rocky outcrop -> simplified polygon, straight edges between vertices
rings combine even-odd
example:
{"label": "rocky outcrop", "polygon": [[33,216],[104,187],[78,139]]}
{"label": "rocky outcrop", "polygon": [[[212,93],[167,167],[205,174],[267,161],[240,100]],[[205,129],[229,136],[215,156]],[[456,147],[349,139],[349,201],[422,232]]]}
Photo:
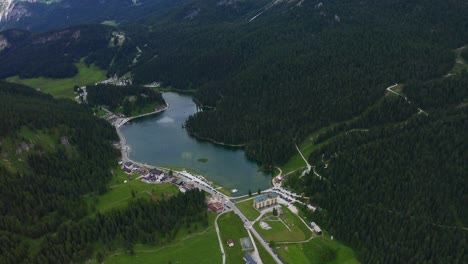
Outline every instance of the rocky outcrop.
{"label": "rocky outcrop", "polygon": [[47,0],[0,0],[0,22],[2,22],[12,20],[19,20],[24,17],[30,16],[31,14],[30,10],[22,3],[35,3],[37,2],[42,3],[40,2],[47,3],[53,2],[55,1]]}

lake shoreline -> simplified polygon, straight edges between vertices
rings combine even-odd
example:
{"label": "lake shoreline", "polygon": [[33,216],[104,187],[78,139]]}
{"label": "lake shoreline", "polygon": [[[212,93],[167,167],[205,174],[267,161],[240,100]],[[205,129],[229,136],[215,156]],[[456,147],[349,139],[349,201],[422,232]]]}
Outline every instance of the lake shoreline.
{"label": "lake shoreline", "polygon": [[214,140],[210,138],[205,137],[201,137],[195,133],[191,133],[187,131],[189,135],[193,137],[198,140],[203,141],[211,142],[212,143],[218,145],[230,147],[237,147],[242,148],[246,146],[246,144],[230,144],[222,142],[219,142]]}
{"label": "lake shoreline", "polygon": [[[183,126],[187,118],[197,112],[197,107],[191,96],[172,92],[163,93],[165,101],[170,107],[158,110],[160,114],[129,123],[125,122],[126,126],[120,126],[118,132],[121,136],[121,147],[123,160],[130,160],[148,164],[160,164],[156,167],[171,167],[186,168],[194,171],[227,190],[238,189],[236,196],[248,193],[248,190],[267,189],[271,187],[271,176],[270,172],[259,171],[259,164],[245,155],[245,144],[228,144],[190,134]],[[206,162],[198,161],[206,158]]]}

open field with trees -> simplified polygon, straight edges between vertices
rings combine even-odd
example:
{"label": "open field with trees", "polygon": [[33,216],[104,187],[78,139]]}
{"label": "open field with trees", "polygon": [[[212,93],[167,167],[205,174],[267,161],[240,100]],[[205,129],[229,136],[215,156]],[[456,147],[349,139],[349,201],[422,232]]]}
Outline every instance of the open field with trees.
{"label": "open field with trees", "polygon": [[275,250],[284,261],[288,264],[302,263],[315,264],[355,264],[359,263],[356,258],[352,249],[343,245],[335,240],[331,240],[323,236],[313,238],[311,241],[305,243],[285,244],[278,244],[275,246]]}
{"label": "open field with trees", "polygon": [[[310,238],[312,235],[311,231],[306,227],[302,221],[285,206],[281,206],[282,213],[278,216],[274,216],[270,213],[265,214],[259,221],[255,223],[255,227],[257,231],[261,234],[264,239],[269,242],[273,241],[276,242],[292,242],[303,241]],[[266,230],[260,227],[260,222],[264,222],[268,224],[271,228],[270,230]]]}
{"label": "open field with trees", "polygon": [[[219,263],[221,260],[221,253],[214,225],[214,220],[216,216],[214,213],[209,213],[209,226],[205,227],[199,226],[198,229],[189,233],[185,227],[181,229],[173,243],[161,246],[154,246],[137,244],[134,248],[134,255],[129,254],[123,250],[119,250],[109,253],[105,260],[105,263],[121,264],[134,263],[140,263],[144,264],[155,263],[199,263],[204,264]],[[92,263],[97,263],[96,258]]]}
{"label": "open field with trees", "polygon": [[76,95],[73,90],[75,86],[83,86],[95,83],[106,79],[106,71],[99,68],[93,65],[87,66],[84,62],[80,62],[75,64],[78,69],[78,73],[73,77],[58,79],[60,78],[47,78],[43,77],[33,78],[28,78],[24,79],[17,76],[7,78],[7,81],[15,83],[23,84],[34,88],[39,90],[44,93],[50,94],[55,97],[62,98],[66,98],[73,99]]}
{"label": "open field with trees", "polygon": [[129,201],[134,199],[143,198],[151,199],[155,200],[168,198],[178,193],[179,191],[177,187],[170,183],[152,184],[144,183],[138,179],[134,179],[124,184],[123,179],[119,184],[110,186],[106,193],[99,195],[93,194],[86,197],[86,200],[90,207],[92,212],[104,212],[116,208],[122,208],[127,206]]}

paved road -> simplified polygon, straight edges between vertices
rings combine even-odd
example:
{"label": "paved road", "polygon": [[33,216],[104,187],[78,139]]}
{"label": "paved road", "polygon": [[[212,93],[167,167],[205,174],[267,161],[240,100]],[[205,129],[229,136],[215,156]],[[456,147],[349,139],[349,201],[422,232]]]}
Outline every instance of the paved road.
{"label": "paved road", "polygon": [[225,253],[221,236],[218,225],[218,219],[221,215],[225,213],[224,211],[223,213],[219,214],[218,215],[215,220],[215,227],[217,234],[220,247],[220,248],[222,255],[222,263],[225,264],[226,262],[226,258]]}
{"label": "paved road", "polygon": [[[404,98],[407,103],[412,104],[412,103],[407,97],[402,95],[399,93],[392,90],[392,88],[396,87],[400,84],[394,84],[394,85],[387,87],[386,90],[399,96],[403,98]],[[418,107],[417,106],[418,112],[419,110],[418,114],[421,113],[426,114],[424,115],[428,116],[427,112],[426,112],[420,108]],[[444,76],[447,77],[451,75],[449,75]]]}
{"label": "paved road", "polygon": [[[198,188],[210,194],[219,196],[222,200],[225,206],[226,211],[232,210],[239,216],[248,232],[250,231],[257,239],[271,256],[272,256],[276,263],[281,264],[283,263],[259,234],[253,227],[253,223],[249,221],[246,217],[236,206],[230,199],[231,198],[216,190],[213,186],[199,178],[186,172],[174,172],[174,177],[177,177],[186,182],[191,182]],[[129,120],[123,119],[122,122],[116,122],[116,130],[118,135],[120,139],[121,147],[122,161],[125,162],[130,161],[137,165],[142,166],[149,168],[157,168],[166,172],[168,171],[167,169],[137,162],[130,159],[128,155],[129,146],[127,146],[125,138],[119,129],[121,125],[122,125]],[[225,254],[221,239],[219,233],[219,229],[217,223],[217,217],[215,223],[223,259],[223,264],[225,263]],[[257,255],[259,260],[261,258]]]}
{"label": "paved road", "polygon": [[306,164],[307,165],[307,169],[303,171],[302,175],[301,176],[301,177],[305,175],[305,174],[310,172],[312,168],[312,167],[308,162],[307,160],[302,153],[297,145],[295,145],[296,148],[299,153]]}

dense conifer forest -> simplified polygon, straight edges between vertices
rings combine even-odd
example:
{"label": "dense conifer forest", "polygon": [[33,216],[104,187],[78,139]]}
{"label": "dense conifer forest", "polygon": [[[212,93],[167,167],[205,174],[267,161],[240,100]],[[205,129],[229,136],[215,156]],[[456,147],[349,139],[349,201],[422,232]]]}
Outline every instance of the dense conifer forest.
{"label": "dense conifer forest", "polygon": [[[203,105],[214,107],[214,111],[199,112],[188,120],[186,126],[190,133],[220,142],[235,144],[245,144],[248,156],[266,165],[283,164],[295,151],[294,144],[302,141],[309,133],[330,124],[347,120],[359,115],[383,95],[386,87],[395,83],[425,80],[445,75],[452,67],[454,63],[453,50],[468,43],[466,14],[468,8],[460,2],[435,1],[388,1],[378,2],[348,1],[346,5],[339,1],[328,1],[319,7],[314,2],[306,1],[299,7],[284,3],[279,4],[249,23],[257,7],[253,4],[239,3],[234,7],[228,6],[214,7],[207,2],[197,2],[181,7],[160,21],[145,19],[142,23],[153,23],[151,32],[140,31],[131,38],[146,44],[140,61],[133,69],[135,81],[146,83],[160,80],[164,84],[182,89],[197,88],[196,100]],[[200,8],[200,13],[192,19],[186,19],[184,15]]]}
{"label": "dense conifer forest", "polygon": [[[67,77],[76,73],[75,62],[81,58],[120,76],[130,71],[136,84],[156,82],[179,89],[197,89],[194,100],[212,110],[198,112],[186,121],[186,130],[192,135],[230,144],[245,144],[246,155],[269,168],[283,164],[296,152],[295,144],[300,144],[309,134],[328,127],[313,141],[321,147],[308,158],[315,170],[304,177],[292,175],[286,178],[290,187],[307,195],[321,209],[309,216],[337,238],[353,247],[362,263],[467,263],[468,216],[467,155],[467,100],[468,74],[451,72],[454,66],[463,65],[455,50],[468,44],[468,6],[461,0],[310,1],[279,1],[265,9],[269,1],[241,1],[193,0],[159,13],[123,23],[118,29],[125,32],[127,41],[118,47],[110,40],[113,28],[86,26],[77,41],[75,28],[36,35],[25,31],[13,30],[0,33],[14,44],[0,52],[0,78],[18,74],[22,77]],[[0,165],[1,195],[6,198],[0,202],[0,262],[83,262],[96,253],[90,244],[101,243],[107,251],[123,245],[130,253],[135,242],[160,243],[171,240],[180,226],[190,220],[205,223],[207,218],[202,207],[203,193],[191,192],[160,202],[136,201],[127,208],[87,218],[88,210],[80,197],[90,192],[104,192],[117,154],[108,144],[117,137],[109,125],[92,117],[89,108],[61,100],[55,100],[26,87],[0,83],[0,150],[5,160],[7,142],[27,143],[21,134],[22,129],[45,132],[55,139],[56,147],[35,146],[17,171]],[[89,88],[90,104],[107,105],[112,109],[129,104],[128,96],[142,93],[159,102],[163,98],[137,86],[126,88],[94,86]],[[400,96],[385,89],[398,82]],[[468,47],[460,51],[460,57],[468,62]],[[31,255],[31,239],[41,243]],[[53,38],[61,32],[65,38]]]}
{"label": "dense conifer forest", "polygon": [[148,88],[142,86],[136,85],[119,86],[103,84],[99,84],[97,85],[93,85],[86,88],[88,94],[87,99],[89,104],[94,105],[101,105],[108,106],[111,111],[115,111],[119,107],[123,107],[123,114],[130,116],[132,111],[144,108],[147,104],[164,105],[165,101],[160,93]]}
{"label": "dense conifer forest", "polygon": [[[136,201],[130,204],[128,208],[116,210],[93,217],[88,216],[91,211],[81,197],[86,194],[105,192],[111,176],[110,169],[115,167],[119,153],[111,145],[112,141],[118,140],[115,130],[106,122],[93,116],[90,107],[77,104],[69,100],[56,100],[31,88],[19,85],[0,82],[0,153],[4,163],[0,163],[0,244],[0,263],[50,263],[83,262],[95,255],[93,243],[100,243],[106,246],[106,250],[123,247],[130,251],[135,242],[160,244],[172,240],[180,227],[194,223],[207,224],[207,219],[204,193],[192,192],[157,202],[146,200]],[[21,131],[32,131],[34,138],[40,138],[39,132],[53,139],[47,144],[41,146],[41,140],[34,143],[23,135]],[[14,168],[6,166],[20,157],[24,160]]]}
{"label": "dense conifer forest", "polygon": [[73,76],[77,73],[77,69],[74,64],[94,50],[105,49],[108,45],[112,28],[104,26],[94,25],[84,25],[38,34],[14,29],[0,33],[1,37],[8,43],[0,52],[0,78],[18,75],[22,78],[42,77],[59,78],[64,78]]}
{"label": "dense conifer forest", "polygon": [[[328,134],[328,144],[312,154],[310,161],[321,178],[312,173],[303,178],[293,177],[289,182],[291,187],[304,192],[322,209],[311,217],[325,227],[336,237],[345,241],[358,250],[359,258],[366,263],[464,263],[468,261],[467,246],[468,232],[466,228],[468,221],[468,187],[466,183],[467,159],[467,148],[466,133],[467,129],[466,88],[468,84],[468,74],[460,76],[409,85],[403,90],[415,103],[426,111],[428,115],[417,111],[403,119],[392,119],[392,113],[396,108],[386,106],[373,109],[373,118],[359,119],[346,129],[357,128],[361,129],[336,135]],[[380,120],[392,121],[383,125]]]}

